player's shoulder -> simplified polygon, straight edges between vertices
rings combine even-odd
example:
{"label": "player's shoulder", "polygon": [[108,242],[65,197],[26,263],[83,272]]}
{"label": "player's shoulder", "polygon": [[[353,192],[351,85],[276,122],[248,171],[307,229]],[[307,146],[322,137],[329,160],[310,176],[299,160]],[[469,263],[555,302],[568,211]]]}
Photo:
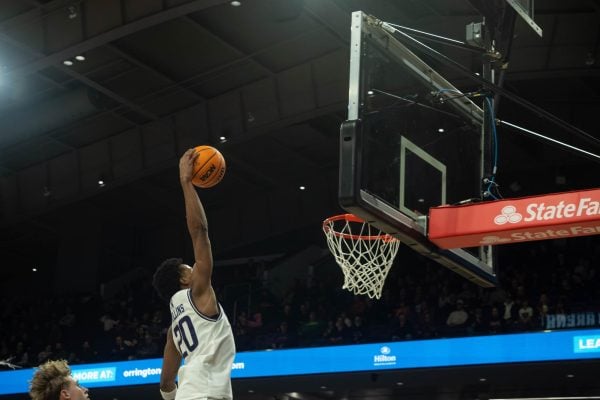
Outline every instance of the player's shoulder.
{"label": "player's shoulder", "polygon": [[190,289],[181,289],[172,295],[170,302],[171,307],[172,306],[176,303],[181,303],[181,301],[188,298]]}

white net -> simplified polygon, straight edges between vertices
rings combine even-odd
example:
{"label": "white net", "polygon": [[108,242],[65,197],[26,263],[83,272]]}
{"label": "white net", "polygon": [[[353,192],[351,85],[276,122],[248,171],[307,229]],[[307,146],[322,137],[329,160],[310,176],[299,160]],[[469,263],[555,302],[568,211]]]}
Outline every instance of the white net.
{"label": "white net", "polygon": [[350,214],[326,219],[323,224],[323,230],[326,236],[328,245],[337,263],[341,268],[344,275],[344,281],[343,288],[357,295],[363,294],[373,298],[380,299],[386,276],[390,269],[399,247],[400,241]]}

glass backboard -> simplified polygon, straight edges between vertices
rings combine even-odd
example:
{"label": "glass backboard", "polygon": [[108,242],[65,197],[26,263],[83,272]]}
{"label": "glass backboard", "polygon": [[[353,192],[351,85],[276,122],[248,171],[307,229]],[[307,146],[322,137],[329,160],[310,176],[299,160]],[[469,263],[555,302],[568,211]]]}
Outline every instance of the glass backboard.
{"label": "glass backboard", "polygon": [[472,101],[467,88],[460,90],[412,52],[394,37],[392,27],[360,11],[352,14],[350,75],[348,119],[341,127],[339,200],[343,208],[382,230],[396,237],[415,250],[483,286],[493,286],[496,282],[493,266],[491,248],[479,248],[444,250],[438,248],[427,239],[427,220],[430,207],[480,200],[484,165],[484,136],[482,128],[483,113],[480,107]]}

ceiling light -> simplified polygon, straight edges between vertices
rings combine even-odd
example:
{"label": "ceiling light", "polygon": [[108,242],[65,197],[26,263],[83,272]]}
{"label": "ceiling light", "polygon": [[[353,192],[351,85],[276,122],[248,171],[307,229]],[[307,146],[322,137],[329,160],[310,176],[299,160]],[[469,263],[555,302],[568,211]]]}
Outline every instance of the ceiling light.
{"label": "ceiling light", "polygon": [[220,136],[219,139],[221,143],[225,143],[227,140],[228,139],[224,136]]}
{"label": "ceiling light", "polygon": [[235,0],[230,2],[230,5],[234,7],[238,7],[241,6],[242,3],[239,1]]}
{"label": "ceiling light", "polygon": [[105,181],[101,179],[99,180],[98,181],[98,186],[101,187],[105,187]]}
{"label": "ceiling light", "polygon": [[367,93],[368,95],[372,95],[375,93],[371,90],[368,90]]}
{"label": "ceiling light", "polygon": [[33,273],[34,272],[37,272],[37,268],[33,267],[35,268],[32,268]]}
{"label": "ceiling light", "polygon": [[485,378],[479,378],[479,381],[481,382],[485,382],[488,380]]}
{"label": "ceiling light", "polygon": [[324,390],[327,389],[327,386],[320,386],[320,389]]}
{"label": "ceiling light", "polygon": [[69,19],[73,19],[77,18],[78,14],[77,11],[77,7],[73,5],[71,5],[66,8],[67,14]]}
{"label": "ceiling light", "polygon": [[307,188],[304,186],[299,186],[300,191],[301,190],[305,190]]}
{"label": "ceiling light", "polygon": [[566,377],[569,378],[574,378],[574,375],[572,374],[567,374]]}
{"label": "ceiling light", "polygon": [[64,59],[63,64],[67,66],[71,66],[73,65],[73,61],[69,60],[65,60]]}
{"label": "ceiling light", "polygon": [[585,65],[590,67],[594,65],[595,63],[595,59],[593,53],[589,52],[588,54],[587,52],[587,56],[585,60]]}
{"label": "ceiling light", "polygon": [[402,382],[396,382],[396,385],[398,386],[402,386],[405,384]]}
{"label": "ceiling light", "polygon": [[248,393],[254,393],[254,390],[250,389],[249,388]]}
{"label": "ceiling light", "polygon": [[440,133],[444,133],[445,129],[444,131],[444,128],[439,128],[438,131]]}
{"label": "ceiling light", "polygon": [[85,56],[81,55],[77,55],[76,57],[75,55],[75,59],[78,61],[85,61],[86,57],[85,59]]}

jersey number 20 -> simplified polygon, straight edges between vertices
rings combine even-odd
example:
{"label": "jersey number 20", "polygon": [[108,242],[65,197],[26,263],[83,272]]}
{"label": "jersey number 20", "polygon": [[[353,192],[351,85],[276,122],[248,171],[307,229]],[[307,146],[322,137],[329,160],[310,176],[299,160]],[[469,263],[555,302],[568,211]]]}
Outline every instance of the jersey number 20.
{"label": "jersey number 20", "polygon": [[198,339],[192,322],[189,316],[184,316],[179,320],[178,324],[174,327],[173,332],[174,335],[177,340],[178,346],[180,350],[183,358],[187,357],[188,353],[193,351],[198,345]]}

